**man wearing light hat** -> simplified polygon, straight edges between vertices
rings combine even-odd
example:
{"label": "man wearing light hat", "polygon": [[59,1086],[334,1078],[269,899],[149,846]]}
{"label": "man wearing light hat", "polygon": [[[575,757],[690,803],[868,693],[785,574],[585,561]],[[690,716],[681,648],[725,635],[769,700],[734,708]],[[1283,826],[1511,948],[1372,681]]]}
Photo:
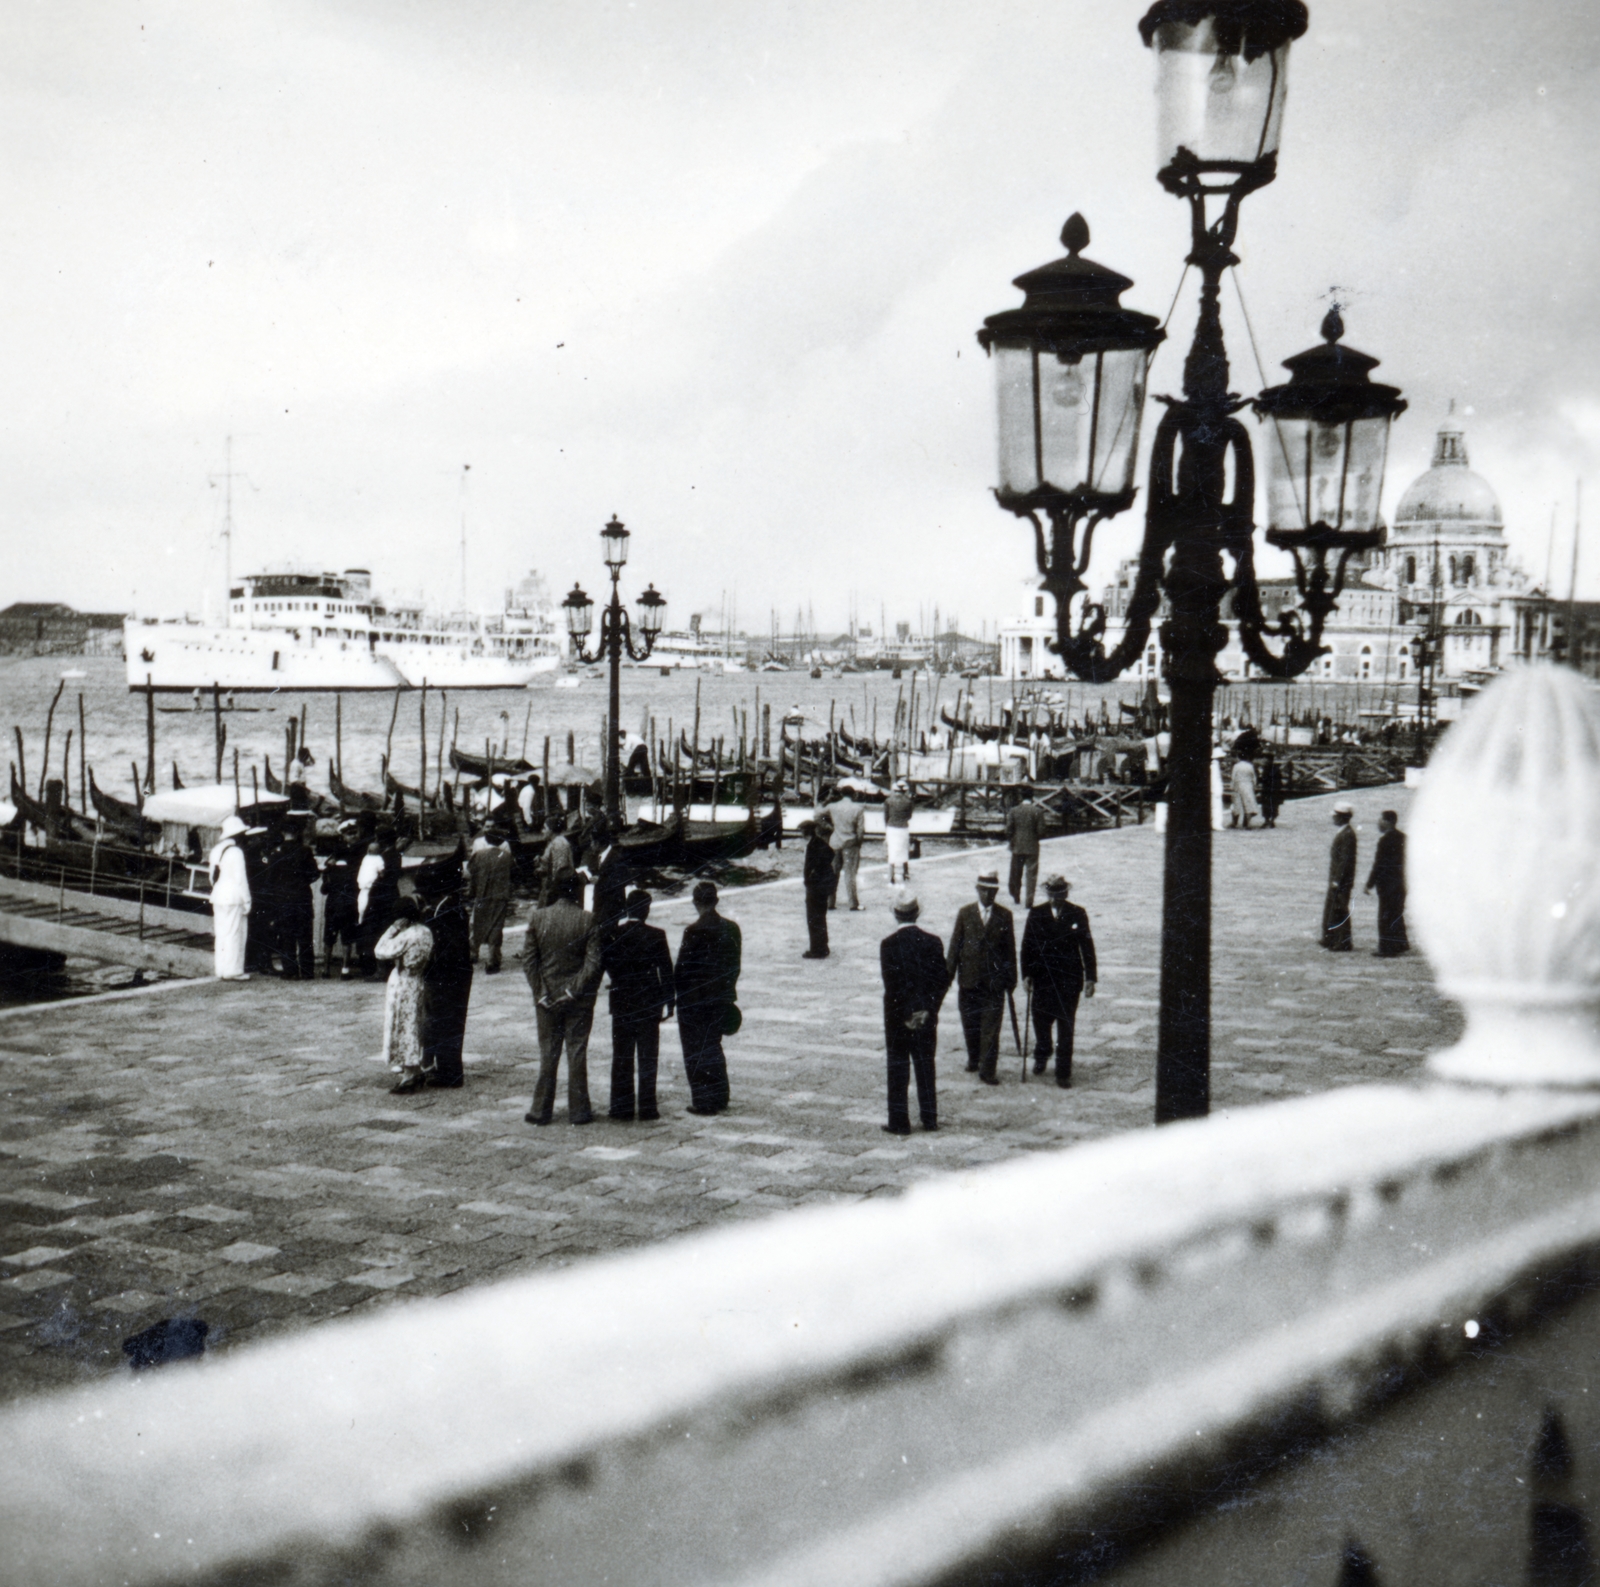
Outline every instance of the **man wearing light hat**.
{"label": "man wearing light hat", "polygon": [[924,1131],[938,1129],[935,1078],[938,1012],[948,986],[943,949],[938,937],[916,926],[920,905],[913,894],[902,891],[892,905],[898,928],[880,943],[887,1056],[888,1122],[881,1127],[890,1134],[911,1134],[908,1105],[909,1079],[915,1073],[920,1117]]}
{"label": "man wearing light hat", "polygon": [[999,875],[991,870],[976,878],[977,901],[959,910],[946,956],[946,981],[958,982],[958,1005],[968,1052],[967,1071],[977,1071],[983,1084],[998,1085],[998,1049],[1007,996],[1017,984],[1017,959],[1012,912],[997,903]]}
{"label": "man wearing light hat", "polygon": [[914,803],[907,780],[901,778],[896,780],[884,806],[885,834],[890,885],[909,881],[910,836],[909,829]]}
{"label": "man wearing light hat", "polygon": [[1061,1088],[1071,1087],[1076,1014],[1080,996],[1094,997],[1097,978],[1096,952],[1086,911],[1068,901],[1069,885],[1063,875],[1053,874],[1045,881],[1046,902],[1029,911],[1024,930],[1020,959],[1021,974],[1030,994],[1034,1038],[1033,1073],[1044,1074],[1052,1054],[1052,1029],[1055,1035],[1056,1081]]}
{"label": "man wearing light hat", "polygon": [[220,827],[220,840],[209,854],[211,888],[210,895],[214,919],[214,957],[216,978],[233,981],[244,981],[250,978],[244,969],[248,924],[252,901],[244,851],[237,840],[250,831],[239,815],[226,816]]}
{"label": "man wearing light hat", "polygon": [[1353,806],[1345,801],[1339,801],[1333,808],[1333,821],[1337,829],[1331,846],[1328,885],[1323,914],[1321,945],[1332,951],[1352,951],[1351,902],[1357,866],[1357,841],[1352,822]]}

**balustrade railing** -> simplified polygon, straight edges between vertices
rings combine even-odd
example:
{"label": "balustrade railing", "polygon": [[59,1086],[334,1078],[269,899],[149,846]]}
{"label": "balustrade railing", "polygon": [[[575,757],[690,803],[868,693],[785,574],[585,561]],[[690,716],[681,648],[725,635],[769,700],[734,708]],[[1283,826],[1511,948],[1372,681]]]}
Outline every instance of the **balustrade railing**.
{"label": "balustrade railing", "polygon": [[10,1407],[0,1415],[0,1579],[19,1582],[745,1583],[765,1587],[964,1583],[1577,1583],[1594,1579],[1600,1448],[1600,932],[1600,718],[1575,676],[1531,668],[1490,688],[1440,748],[1412,815],[1413,919],[1447,988],[1467,1006],[1467,1034],[1421,1084],[1353,1087],[933,1180],[894,1200],[797,1212],[633,1252]]}

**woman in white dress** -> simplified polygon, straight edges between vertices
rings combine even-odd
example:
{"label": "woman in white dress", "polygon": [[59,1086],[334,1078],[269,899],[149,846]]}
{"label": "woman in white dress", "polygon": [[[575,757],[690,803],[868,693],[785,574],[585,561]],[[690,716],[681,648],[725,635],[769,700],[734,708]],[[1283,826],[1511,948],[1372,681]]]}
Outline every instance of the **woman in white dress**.
{"label": "woman in white dress", "polygon": [[428,928],[420,923],[417,901],[409,897],[400,899],[393,921],[372,950],[377,959],[394,962],[386,988],[383,1058],[401,1077],[391,1090],[403,1094],[419,1090],[423,1087],[423,972],[432,954],[433,938]]}
{"label": "woman in white dress", "polygon": [[218,979],[241,981],[250,979],[245,970],[246,941],[252,901],[244,853],[237,840],[249,830],[241,817],[231,814],[221,823],[219,843],[210,851],[210,899],[214,920],[214,973]]}

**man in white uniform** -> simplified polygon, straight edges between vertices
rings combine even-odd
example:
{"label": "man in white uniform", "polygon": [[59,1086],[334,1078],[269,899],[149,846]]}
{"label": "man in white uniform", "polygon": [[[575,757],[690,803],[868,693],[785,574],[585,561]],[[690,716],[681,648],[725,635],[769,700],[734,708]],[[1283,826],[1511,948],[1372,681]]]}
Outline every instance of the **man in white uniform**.
{"label": "man in white uniform", "polygon": [[229,815],[220,827],[221,840],[210,852],[211,899],[214,918],[215,944],[215,974],[219,979],[241,981],[250,979],[244,968],[248,917],[251,909],[251,896],[244,853],[237,840],[247,832],[245,822],[237,815]]}

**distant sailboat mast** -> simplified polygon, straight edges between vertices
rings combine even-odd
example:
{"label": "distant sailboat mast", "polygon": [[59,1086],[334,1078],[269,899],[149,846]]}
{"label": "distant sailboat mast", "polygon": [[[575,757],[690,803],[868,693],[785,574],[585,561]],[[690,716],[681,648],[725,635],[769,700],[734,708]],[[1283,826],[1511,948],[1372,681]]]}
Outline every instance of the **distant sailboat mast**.
{"label": "distant sailboat mast", "polygon": [[470,463],[464,463],[462,467],[460,485],[460,581],[459,602],[461,611],[466,612],[468,608],[467,591],[467,504]]}

